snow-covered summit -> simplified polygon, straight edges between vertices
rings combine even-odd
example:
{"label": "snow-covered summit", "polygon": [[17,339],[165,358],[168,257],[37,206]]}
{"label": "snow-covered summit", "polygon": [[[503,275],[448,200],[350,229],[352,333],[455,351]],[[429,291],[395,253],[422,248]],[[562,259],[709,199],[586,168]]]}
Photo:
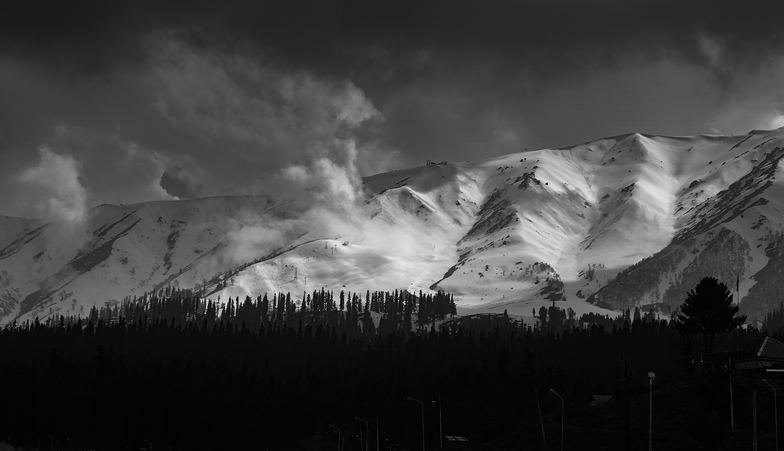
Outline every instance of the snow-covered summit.
{"label": "snow-covered summit", "polygon": [[363,180],[363,202],[348,213],[325,208],[289,208],[285,199],[260,196],[220,197],[119,206],[103,205],[92,210],[81,233],[59,236],[50,224],[0,216],[0,321],[66,312],[81,312],[95,304],[115,301],[163,286],[203,287],[212,299],[283,291],[302,292],[323,287],[359,291],[380,289],[447,290],[454,293],[461,307],[526,315],[553,301],[579,312],[616,310],[641,305],[666,310],[680,303],[688,289],[704,276],[715,275],[734,288],[738,283],[743,311],[759,316],[780,300],[775,281],[782,277],[784,194],[779,164],[784,154],[784,129],[733,136],[665,137],[633,134],[601,139],[571,147],[522,152],[476,162],[442,162],[370,176]]}

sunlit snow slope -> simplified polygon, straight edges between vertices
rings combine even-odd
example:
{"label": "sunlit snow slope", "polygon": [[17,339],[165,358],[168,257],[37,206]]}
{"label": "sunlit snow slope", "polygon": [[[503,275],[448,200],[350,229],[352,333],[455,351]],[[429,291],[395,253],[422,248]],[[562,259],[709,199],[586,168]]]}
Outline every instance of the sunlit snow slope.
{"label": "sunlit snow slope", "polygon": [[[532,310],[554,302],[577,312],[618,310],[641,305],[667,312],[679,303],[700,278],[712,274],[734,288],[738,279],[743,310],[756,318],[784,299],[778,280],[784,280],[784,194],[780,162],[784,154],[784,129],[737,136],[663,137],[633,134],[607,138],[567,148],[530,151],[477,162],[432,164],[364,178],[363,202],[342,220],[322,219],[312,211],[296,213],[287,209],[285,199],[258,197],[226,197],[94,208],[87,231],[76,245],[62,247],[52,226],[34,221],[0,217],[0,316],[5,320],[77,311],[170,284],[203,289],[206,296],[215,299],[282,291],[301,292],[321,288],[361,291],[378,289],[445,290],[454,293],[462,308],[532,315]],[[265,235],[264,246],[243,246],[255,234]]]}

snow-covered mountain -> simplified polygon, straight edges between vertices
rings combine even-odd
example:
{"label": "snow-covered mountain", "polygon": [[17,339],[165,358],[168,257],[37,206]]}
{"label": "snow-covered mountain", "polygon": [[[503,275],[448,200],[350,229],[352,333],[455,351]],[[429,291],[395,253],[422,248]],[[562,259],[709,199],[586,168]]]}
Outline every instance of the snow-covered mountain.
{"label": "snow-covered mountain", "polygon": [[635,134],[606,138],[567,148],[528,151],[477,162],[433,163],[365,178],[361,203],[347,210],[330,208],[292,209],[284,197],[221,197],[94,208],[80,231],[63,231],[39,221],[0,217],[0,321],[77,311],[168,285],[202,288],[214,299],[281,291],[303,292],[323,287],[356,291],[380,289],[445,290],[454,293],[461,307],[525,315],[553,301],[578,312],[618,310],[643,305],[666,311],[679,304],[700,278],[714,274],[734,289],[738,280],[742,310],[757,317],[784,299],[784,290],[778,282],[784,275],[784,178],[779,165],[784,155],[784,129],[733,136],[664,137]]}

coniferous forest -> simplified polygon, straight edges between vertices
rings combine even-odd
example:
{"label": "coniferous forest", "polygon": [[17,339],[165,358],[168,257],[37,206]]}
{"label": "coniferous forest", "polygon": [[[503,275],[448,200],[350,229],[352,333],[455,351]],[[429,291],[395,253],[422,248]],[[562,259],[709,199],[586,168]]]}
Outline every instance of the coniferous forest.
{"label": "coniferous forest", "polygon": [[[734,432],[729,427],[727,383],[733,376],[726,366],[705,364],[700,334],[685,334],[670,321],[636,310],[614,318],[591,315],[577,317],[556,307],[540,310],[534,324],[503,315],[455,316],[454,298],[445,292],[425,296],[404,291],[355,293],[322,291],[211,302],[188,291],[168,290],[91,311],[87,317],[62,317],[11,325],[0,330],[0,383],[3,388],[0,442],[27,449],[191,449],[348,450],[429,449],[561,449],[561,405],[558,396],[564,397],[564,449],[647,449],[649,371],[655,371],[655,449],[737,449],[751,443],[751,384],[738,381],[734,386]],[[781,307],[761,325],[717,335],[711,346],[739,350],[754,346],[764,335],[781,329],[784,311]],[[773,446],[772,401],[767,394],[758,398],[760,443]]]}

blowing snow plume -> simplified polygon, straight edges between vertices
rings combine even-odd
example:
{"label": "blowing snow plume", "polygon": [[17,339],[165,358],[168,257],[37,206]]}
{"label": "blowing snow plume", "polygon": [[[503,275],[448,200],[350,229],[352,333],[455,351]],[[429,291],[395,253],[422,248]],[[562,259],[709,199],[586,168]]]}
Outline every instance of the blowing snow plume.
{"label": "blowing snow plume", "polygon": [[23,201],[31,205],[37,217],[47,223],[43,236],[49,244],[50,251],[64,256],[75,252],[86,238],[85,224],[88,214],[88,193],[80,180],[80,163],[69,155],[59,154],[46,147],[40,147],[39,152],[39,161],[33,166],[26,168],[18,177],[19,183],[23,185],[25,194]]}
{"label": "blowing snow plume", "polygon": [[[453,217],[438,212],[437,203],[457,208],[452,186],[422,194],[405,187],[377,194],[360,176],[357,164],[361,150],[353,139],[338,138],[312,148],[310,163],[287,166],[271,183],[280,194],[279,206],[265,215],[244,212],[242,223],[231,233],[230,253],[242,268],[219,294],[223,299],[236,296],[255,296],[264,292],[298,292],[321,288],[359,290],[382,288],[389,289],[427,289],[455,261],[454,244],[467,224],[456,224]],[[429,176],[425,175],[423,181],[434,189]]]}
{"label": "blowing snow plume", "polygon": [[71,156],[58,154],[43,146],[39,151],[39,162],[21,173],[18,180],[27,187],[28,197],[26,201],[33,205],[39,216],[44,219],[63,224],[78,224],[84,220],[87,210],[87,192],[79,180],[79,163]]}
{"label": "blowing snow plume", "polygon": [[362,207],[363,196],[362,181],[356,165],[358,151],[353,140],[336,138],[331,142],[318,145],[311,152],[311,162],[304,164],[290,165],[265,183],[267,192],[276,193],[270,197],[276,200],[278,206],[263,213],[244,210],[231,233],[229,252],[235,263],[243,263],[295,242],[306,235],[311,239],[331,238],[349,235],[354,238],[360,225],[365,214]]}
{"label": "blowing snow plume", "polygon": [[383,117],[361,90],[349,80],[292,68],[258,53],[244,53],[236,48],[203,48],[189,44],[174,33],[157,33],[149,37],[146,49],[151,65],[142,85],[154,94],[154,108],[174,133],[186,135],[193,144],[186,155],[162,151],[168,164],[175,167],[178,180],[198,180],[201,191],[219,194],[246,194],[268,196],[272,204],[261,209],[249,208],[228,219],[229,239],[226,254],[227,263],[240,264],[267,254],[293,241],[311,229],[315,217],[320,227],[310,235],[337,236],[345,227],[325,218],[334,217],[343,222],[356,215],[362,196],[361,167],[380,169],[377,164],[395,153],[366,138],[365,129],[383,121]]}

